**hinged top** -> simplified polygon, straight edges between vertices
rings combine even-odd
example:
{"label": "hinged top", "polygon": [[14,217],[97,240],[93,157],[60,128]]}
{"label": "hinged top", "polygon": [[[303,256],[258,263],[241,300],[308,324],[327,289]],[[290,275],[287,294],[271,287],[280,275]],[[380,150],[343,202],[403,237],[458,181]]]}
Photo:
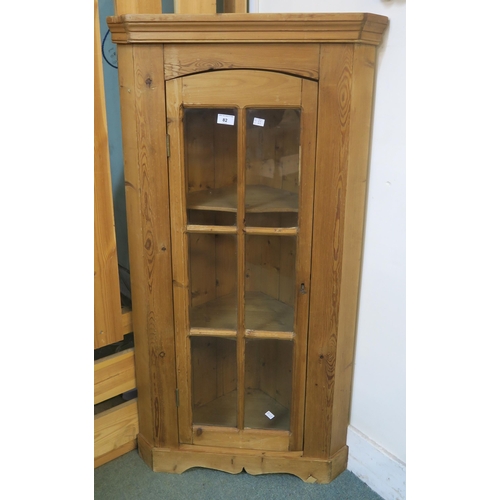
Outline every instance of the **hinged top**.
{"label": "hinged top", "polygon": [[388,17],[367,13],[338,13],[336,14],[237,14],[193,15],[167,14],[156,15],[144,14],[129,14],[106,18],[112,34],[112,41],[116,43],[242,43],[291,42],[312,43],[317,42],[344,43],[359,43],[379,45],[388,23]]}

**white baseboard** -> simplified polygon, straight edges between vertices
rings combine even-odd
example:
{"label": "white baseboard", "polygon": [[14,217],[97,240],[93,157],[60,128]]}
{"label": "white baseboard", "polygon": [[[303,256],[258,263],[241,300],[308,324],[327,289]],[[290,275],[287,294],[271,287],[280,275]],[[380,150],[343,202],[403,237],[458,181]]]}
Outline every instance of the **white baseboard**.
{"label": "white baseboard", "polygon": [[347,437],[347,444],[349,447],[348,470],[354,474],[385,500],[406,500],[406,465],[358,430],[349,425]]}

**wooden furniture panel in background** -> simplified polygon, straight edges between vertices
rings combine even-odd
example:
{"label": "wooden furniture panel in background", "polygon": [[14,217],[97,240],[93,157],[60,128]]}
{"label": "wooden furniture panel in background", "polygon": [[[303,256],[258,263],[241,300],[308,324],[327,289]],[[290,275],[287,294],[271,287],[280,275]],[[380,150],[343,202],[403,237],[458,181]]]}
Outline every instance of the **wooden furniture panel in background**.
{"label": "wooden furniture panel in background", "polygon": [[131,348],[124,351],[103,358],[94,362],[94,405],[133,389],[136,387],[134,359],[134,349]]}
{"label": "wooden furniture panel in background", "polygon": [[162,0],[114,0],[114,5],[115,15],[130,14],[162,14]]}
{"label": "wooden furniture panel in background", "polygon": [[102,64],[98,7],[98,1],[94,0],[94,7],[94,349],[119,341],[123,338],[116,240],[114,228],[114,221],[108,141]]}
{"label": "wooden furniture panel in background", "polygon": [[174,0],[174,10],[175,14],[216,14],[216,0]]}
{"label": "wooden furniture panel in background", "polygon": [[97,467],[137,447],[137,436],[139,428],[138,423],[137,398],[127,402],[94,416],[94,467]]}
{"label": "wooden furniture panel in background", "polygon": [[247,13],[247,0],[224,0],[224,12],[227,13]]}

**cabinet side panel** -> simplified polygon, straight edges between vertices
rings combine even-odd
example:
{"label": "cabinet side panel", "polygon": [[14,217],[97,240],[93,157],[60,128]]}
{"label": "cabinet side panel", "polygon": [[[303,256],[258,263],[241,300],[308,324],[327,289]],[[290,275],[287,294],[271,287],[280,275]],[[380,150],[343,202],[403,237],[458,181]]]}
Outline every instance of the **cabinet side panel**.
{"label": "cabinet side panel", "polygon": [[330,451],[332,454],[341,449],[346,443],[352,381],[355,333],[357,321],[357,313],[365,208],[366,190],[372,111],[372,102],[376,48],[368,45],[359,45],[354,47],[352,97],[351,95],[350,143],[348,163],[347,190],[345,204],[345,227],[341,285],[340,294],[341,300],[338,319],[338,344],[335,372],[335,387],[333,403],[333,425]]}
{"label": "cabinet side panel", "polygon": [[318,111],[318,131],[314,207],[309,336],[304,443],[305,456],[325,458],[330,456],[335,380],[335,367],[338,348],[337,337],[342,267],[346,186],[349,142],[350,99],[351,91],[353,46],[344,44],[326,44],[321,47],[321,54]]}
{"label": "cabinet side panel", "polygon": [[146,325],[148,304],[147,300],[143,252],[142,225],[142,212],[140,194],[139,154],[137,141],[135,112],[136,113],[134,68],[133,63],[133,47],[129,45],[119,45],[117,49],[118,63],[120,68],[118,76],[119,82],[123,145],[124,168],[130,268],[134,319],[133,324],[135,352],[136,376],[138,395],[139,432],[147,442],[153,443],[153,417],[151,403],[151,386],[149,370],[149,351]]}
{"label": "cabinet side panel", "polygon": [[[133,288],[132,295],[134,311],[138,300],[142,315],[139,321],[134,314],[135,338],[139,340],[141,364],[137,366],[137,372],[149,369],[149,383],[150,409],[149,424],[152,428],[152,442],[156,446],[172,446],[178,443],[175,398],[175,353],[173,319],[169,208],[166,143],[166,124],[163,68],[163,48],[160,44],[147,47],[133,46],[133,65],[135,112],[135,134],[137,173],[136,185],[138,190],[141,217],[140,234],[135,234],[133,244],[140,248],[140,269],[140,276],[135,273],[133,278],[139,282],[135,295]],[[149,364],[142,363],[144,358],[149,358]],[[136,233],[134,225],[131,232]]]}

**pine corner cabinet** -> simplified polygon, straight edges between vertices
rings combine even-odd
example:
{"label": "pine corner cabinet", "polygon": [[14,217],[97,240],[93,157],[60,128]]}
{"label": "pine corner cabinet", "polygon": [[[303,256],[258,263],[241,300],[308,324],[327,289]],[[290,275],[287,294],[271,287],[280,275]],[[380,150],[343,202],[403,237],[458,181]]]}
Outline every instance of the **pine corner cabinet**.
{"label": "pine corner cabinet", "polygon": [[308,482],[328,483],[347,467],[346,435],[348,427],[376,55],[388,22],[387,17],[371,14],[325,14],[121,15],[107,19],[117,49],[134,324],[139,422],[138,453],[154,471],[180,473],[191,467],[208,467],[232,473],[291,473]]}

